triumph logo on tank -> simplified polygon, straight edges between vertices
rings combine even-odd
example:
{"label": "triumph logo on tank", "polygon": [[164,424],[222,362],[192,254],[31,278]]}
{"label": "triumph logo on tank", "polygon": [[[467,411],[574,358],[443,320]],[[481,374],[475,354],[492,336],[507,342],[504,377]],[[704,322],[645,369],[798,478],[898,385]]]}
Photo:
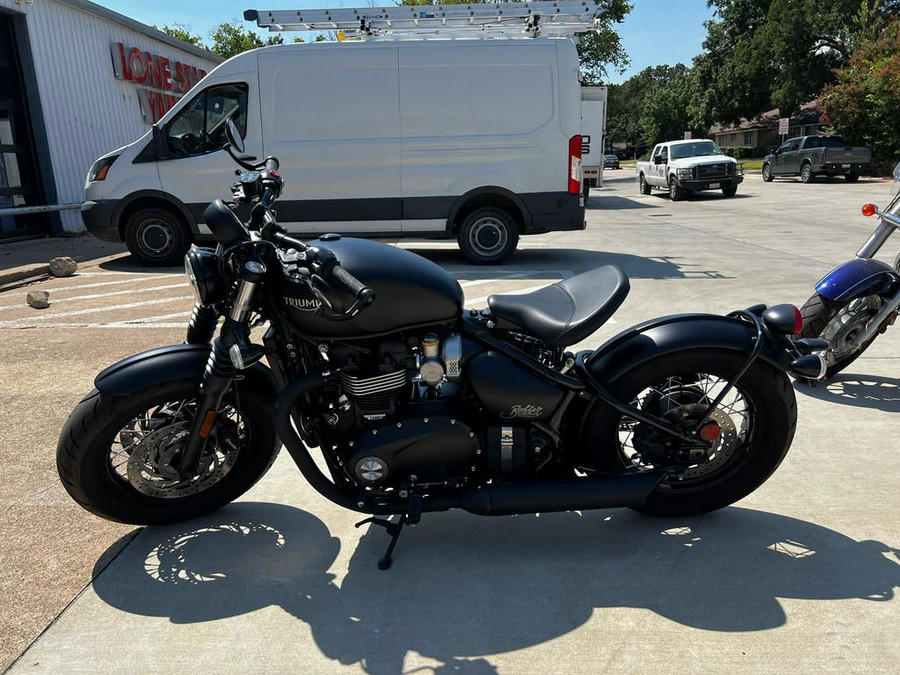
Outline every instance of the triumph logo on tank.
{"label": "triumph logo on tank", "polygon": [[306,299],[285,297],[284,300],[286,304],[290,307],[301,311],[310,312],[318,310],[322,303],[315,299]]}
{"label": "triumph logo on tank", "polygon": [[532,405],[513,405],[508,412],[501,414],[501,417],[506,419],[521,418],[539,418],[543,413],[543,407]]}

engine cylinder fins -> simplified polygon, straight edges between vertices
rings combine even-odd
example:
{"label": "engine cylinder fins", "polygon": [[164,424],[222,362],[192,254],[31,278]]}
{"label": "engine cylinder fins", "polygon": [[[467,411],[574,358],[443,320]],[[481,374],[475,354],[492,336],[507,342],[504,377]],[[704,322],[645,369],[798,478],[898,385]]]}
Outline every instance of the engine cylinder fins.
{"label": "engine cylinder fins", "polygon": [[349,398],[361,398],[394,391],[407,385],[409,380],[405,370],[398,370],[391,373],[370,377],[359,378],[347,373],[341,373],[340,378],[342,390]]}
{"label": "engine cylinder fins", "polygon": [[373,485],[384,481],[388,474],[388,469],[386,464],[380,458],[373,456],[366,456],[357,461],[355,468],[356,477],[365,483]]}

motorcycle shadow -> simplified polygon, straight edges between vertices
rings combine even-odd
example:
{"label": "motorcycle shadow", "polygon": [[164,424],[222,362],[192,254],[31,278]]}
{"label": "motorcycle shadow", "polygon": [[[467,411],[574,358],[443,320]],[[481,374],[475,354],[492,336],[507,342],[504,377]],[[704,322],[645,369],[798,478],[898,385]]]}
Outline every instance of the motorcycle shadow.
{"label": "motorcycle shadow", "polygon": [[[623,510],[480,519],[460,512],[426,514],[420,525],[403,533],[390,571],[380,572],[375,565],[388,541],[383,529],[373,527],[360,539],[342,579],[329,572],[341,546],[318,517],[293,507],[245,501],[181,526],[146,528],[94,582],[95,593],[110,606],[133,614],[169,618],[175,625],[209,622],[276,605],[308,625],[319,650],[340,664],[358,664],[369,673],[402,673],[405,656],[412,652],[443,663],[435,672],[496,673],[484,655],[522,649],[550,641],[584,625],[595,613],[600,621],[615,621],[615,608],[644,608],[688,627],[716,631],[759,631],[781,626],[788,620],[778,598],[888,601],[900,585],[900,551],[876,541],[858,541],[819,525],[775,514],[734,507],[701,517],[658,519]],[[300,627],[294,635],[278,634],[279,643],[304,639]],[[605,649],[599,640],[590,649]]]}
{"label": "motorcycle shadow", "polygon": [[804,383],[794,382],[795,391],[810,397],[825,401],[888,412],[900,412],[900,379],[880,376],[849,373],[842,373],[812,388]]}

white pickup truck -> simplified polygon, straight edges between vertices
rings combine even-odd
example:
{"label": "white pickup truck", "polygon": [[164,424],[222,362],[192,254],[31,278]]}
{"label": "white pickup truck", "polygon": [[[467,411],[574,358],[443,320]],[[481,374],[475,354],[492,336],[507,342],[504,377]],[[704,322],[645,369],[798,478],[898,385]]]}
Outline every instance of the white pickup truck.
{"label": "white pickup truck", "polygon": [[641,193],[648,196],[654,187],[668,190],[671,199],[675,201],[683,199],[691,192],[720,189],[725,197],[736,195],[737,187],[743,180],[742,170],[734,159],[725,155],[712,140],[698,139],[692,140],[672,141],[655,145],[649,161],[639,161],[636,166]]}

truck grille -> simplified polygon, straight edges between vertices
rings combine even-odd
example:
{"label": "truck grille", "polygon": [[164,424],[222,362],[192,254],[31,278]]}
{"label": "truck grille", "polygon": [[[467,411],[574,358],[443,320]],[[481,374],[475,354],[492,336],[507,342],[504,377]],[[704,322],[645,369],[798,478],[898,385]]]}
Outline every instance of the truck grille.
{"label": "truck grille", "polygon": [[732,170],[733,164],[729,162],[728,163],[724,163],[701,165],[697,167],[697,178],[701,180],[724,178],[733,175]]}

